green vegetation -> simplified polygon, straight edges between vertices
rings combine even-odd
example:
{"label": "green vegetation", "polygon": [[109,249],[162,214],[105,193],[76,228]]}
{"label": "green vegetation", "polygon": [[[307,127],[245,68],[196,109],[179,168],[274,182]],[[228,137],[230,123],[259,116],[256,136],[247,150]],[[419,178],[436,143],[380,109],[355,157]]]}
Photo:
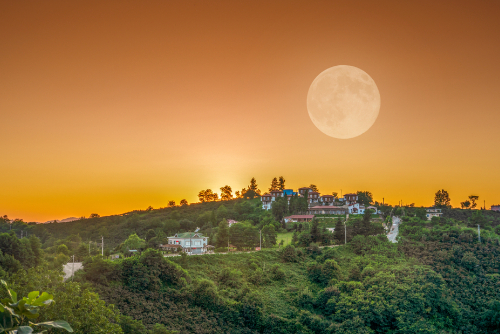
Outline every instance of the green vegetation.
{"label": "green vegetation", "polygon": [[[14,223],[0,222],[0,277],[9,283],[10,288],[34,302],[32,291],[44,291],[58,301],[38,310],[38,323],[58,319],[66,321],[76,333],[315,333],[490,333],[499,331],[500,291],[500,214],[490,211],[451,209],[446,204],[446,192],[440,191],[444,216],[428,221],[423,208],[379,206],[382,218],[376,218],[367,210],[364,216],[352,216],[344,225],[345,217],[325,217],[306,223],[283,224],[278,215],[290,214],[290,206],[275,214],[262,210],[259,198],[217,201],[132,212],[119,216],[89,218],[62,224],[31,225],[18,221]],[[211,245],[225,251],[228,243],[248,253],[166,257],[157,249],[169,235],[192,231],[196,228],[209,237]],[[390,220],[391,213],[402,216],[397,244],[388,243],[382,223]],[[83,261],[84,269],[77,272],[72,281],[62,282],[61,267],[73,255]],[[15,301],[5,288],[0,294],[4,306],[15,308]],[[97,243],[102,235],[105,241],[104,258]],[[110,253],[123,255],[118,259],[110,260],[105,256]],[[258,191],[254,181],[246,191]],[[263,250],[253,251],[260,243],[261,235]],[[240,222],[228,227],[229,218]],[[48,332],[57,333],[64,329],[51,328]],[[278,177],[271,186],[280,188]],[[335,227],[335,233],[329,232],[325,227]],[[480,239],[476,226],[482,227]],[[131,256],[131,248],[139,251]],[[361,192],[368,199],[370,192]],[[293,200],[295,207],[302,204]]]}

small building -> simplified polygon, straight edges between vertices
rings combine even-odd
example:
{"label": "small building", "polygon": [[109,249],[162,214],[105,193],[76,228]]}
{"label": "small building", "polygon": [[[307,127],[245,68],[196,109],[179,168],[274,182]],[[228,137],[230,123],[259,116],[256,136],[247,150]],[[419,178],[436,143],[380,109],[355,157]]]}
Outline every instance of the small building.
{"label": "small building", "polygon": [[230,219],[228,220],[227,220],[229,228],[230,227],[234,224],[238,223],[239,222],[231,219]]}
{"label": "small building", "polygon": [[347,201],[349,203],[356,203],[358,199],[358,195],[354,193],[347,193],[349,194],[345,194],[344,197],[345,201]]}
{"label": "small building", "polygon": [[492,211],[495,211],[500,212],[500,205],[492,205],[491,208]]}
{"label": "small building", "polygon": [[311,192],[312,192],[312,189],[308,187],[302,187],[298,189],[299,194],[303,196],[305,195],[306,191]]}
{"label": "small building", "polygon": [[308,194],[308,202],[310,206],[318,203],[319,202],[319,198],[320,196],[319,192],[311,191]]}
{"label": "small building", "polygon": [[319,202],[323,205],[328,205],[326,206],[333,204],[335,201],[335,197],[332,195],[322,195],[321,197],[320,195]]}
{"label": "small building", "polygon": [[272,195],[268,193],[267,193],[261,196],[262,208],[262,209],[266,210],[270,210],[272,205]]}
{"label": "small building", "polygon": [[337,206],[315,206],[308,209],[307,213],[311,215],[343,215],[347,213],[347,209],[343,207]]}
{"label": "small building", "polygon": [[294,222],[307,222],[311,221],[314,217],[314,215],[310,214],[306,214],[308,215],[292,215],[284,218],[285,223]]}
{"label": "small building", "polygon": [[201,233],[189,232],[184,233],[177,233],[172,237],[168,237],[168,245],[180,245],[183,251],[192,254],[202,254],[206,252],[208,243],[208,237],[203,236]]}
{"label": "small building", "polygon": [[441,217],[442,215],[442,209],[431,207],[433,208],[426,208],[426,216],[428,220],[431,220],[433,216],[434,217]]}
{"label": "small building", "polygon": [[293,191],[293,189],[284,189],[283,191],[284,195],[292,195],[294,196],[298,194],[298,193]]}

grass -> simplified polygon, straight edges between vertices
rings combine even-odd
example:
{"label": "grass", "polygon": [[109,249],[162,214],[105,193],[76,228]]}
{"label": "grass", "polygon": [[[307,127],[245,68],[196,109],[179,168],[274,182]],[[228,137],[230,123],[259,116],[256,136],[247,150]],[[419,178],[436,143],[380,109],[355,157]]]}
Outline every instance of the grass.
{"label": "grass", "polygon": [[[293,232],[288,232],[286,233],[277,233],[277,242],[278,244],[282,241],[280,240],[284,240],[284,246],[291,244],[293,235]],[[276,246],[277,248],[277,245]]]}

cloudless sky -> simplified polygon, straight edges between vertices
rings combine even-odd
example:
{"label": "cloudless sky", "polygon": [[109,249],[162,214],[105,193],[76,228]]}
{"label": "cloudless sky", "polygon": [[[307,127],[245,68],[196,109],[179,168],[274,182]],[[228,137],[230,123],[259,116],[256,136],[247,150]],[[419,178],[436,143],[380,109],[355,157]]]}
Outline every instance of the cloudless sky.
{"label": "cloudless sky", "polygon": [[[42,221],[95,214],[106,215],[167,205],[168,200],[196,202],[199,190],[210,188],[214,191],[227,184],[235,191],[247,186],[251,177],[256,177],[260,189],[267,190],[273,177],[283,175],[291,189],[315,183],[323,193],[369,190],[380,201],[431,206],[436,190],[447,189],[455,207],[473,193],[488,206],[500,203],[500,148],[500,1],[184,1],[0,1],[0,121],[1,127],[0,214],[29,221]],[[319,72],[336,65],[353,65],[368,73],[377,84],[381,97],[381,111],[373,127],[361,136],[345,140],[328,137],[313,125],[306,110],[307,89]]]}

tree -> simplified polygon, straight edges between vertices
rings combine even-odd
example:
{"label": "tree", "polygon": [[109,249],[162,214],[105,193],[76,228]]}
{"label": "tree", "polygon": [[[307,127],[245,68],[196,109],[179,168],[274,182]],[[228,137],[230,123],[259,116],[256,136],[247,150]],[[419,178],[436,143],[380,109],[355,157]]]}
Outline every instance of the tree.
{"label": "tree", "polygon": [[336,199],[338,195],[338,193],[336,192],[332,192],[332,194]]}
{"label": "tree", "polygon": [[277,241],[277,233],[276,233],[274,225],[270,224],[263,227],[261,232],[262,234],[262,243],[263,247],[270,248],[275,245],[276,245]]}
{"label": "tree", "polygon": [[228,243],[229,233],[229,228],[228,223],[226,219],[224,219],[219,223],[216,236],[216,247],[219,248],[223,247],[227,247]]}
{"label": "tree", "polygon": [[221,219],[228,218],[228,211],[226,207],[224,205],[220,205],[218,209],[216,211],[216,220],[212,221],[215,225],[216,221],[220,221]]}
{"label": "tree", "polygon": [[258,189],[258,184],[257,186],[256,180],[253,176],[250,182],[250,186],[249,184],[248,189],[249,191],[253,191],[255,194],[260,195],[261,193],[260,189]]}
{"label": "tree", "polygon": [[448,192],[443,189],[436,192],[434,202],[435,207],[440,208],[442,208],[451,207],[450,202],[450,198]]}
{"label": "tree", "polygon": [[2,332],[24,334],[29,334],[33,332],[32,326],[40,326],[48,328],[55,328],[64,329],[69,332],[73,332],[73,330],[69,324],[63,320],[51,321],[47,321],[40,323],[33,323],[27,319],[39,318],[39,308],[49,306],[53,301],[53,296],[44,291],[40,296],[39,291],[33,291],[28,294],[28,297],[24,297],[18,301],[17,297],[17,293],[10,289],[5,281],[1,280],[1,284],[6,288],[9,297],[2,300],[0,304],[0,320]]}
{"label": "tree", "polygon": [[273,204],[271,210],[277,221],[282,222],[284,215],[288,213],[288,202],[287,198],[283,197],[278,197]]}
{"label": "tree", "polygon": [[241,198],[242,197],[240,193],[240,191],[236,191],[235,193],[235,197],[237,198]]}
{"label": "tree", "polygon": [[205,190],[201,190],[198,195],[200,202],[210,202],[218,200],[218,194],[213,192],[211,189],[207,189]]}
{"label": "tree", "polygon": [[135,232],[134,234],[132,234],[123,242],[122,247],[122,252],[128,252],[128,250],[136,250],[141,249],[145,247],[145,240],[140,238]]}
{"label": "tree", "polygon": [[334,231],[334,239],[337,245],[338,244],[344,244],[345,240],[345,227],[341,219],[339,217],[336,221],[336,223]]}
{"label": "tree", "polygon": [[280,189],[279,188],[279,185],[278,180],[275,176],[272,181],[271,185],[269,189],[269,192],[276,190]]}
{"label": "tree", "polygon": [[480,196],[471,195],[467,198],[469,198],[470,204],[470,208],[473,209],[477,206],[476,200],[477,201],[479,197]]}
{"label": "tree", "polygon": [[308,187],[312,189],[311,190],[315,192],[319,192],[319,190],[317,186],[313,184],[312,184]]}
{"label": "tree", "polygon": [[180,202],[181,207],[182,206],[184,206],[188,205],[188,201],[186,199],[182,199]]}
{"label": "tree", "polygon": [[90,218],[99,218],[100,216],[100,215],[96,213],[92,213],[89,217]]}
{"label": "tree", "polygon": [[311,238],[312,242],[318,243],[322,243],[321,232],[319,228],[319,222],[317,219],[313,219],[311,225],[311,230],[310,235],[311,233]]}
{"label": "tree", "polygon": [[259,244],[259,230],[249,221],[244,221],[236,224],[232,224],[229,230],[229,237],[230,243],[237,247],[238,249],[247,248],[252,248]]}
{"label": "tree", "polygon": [[357,191],[358,198],[358,202],[366,206],[370,206],[373,201],[373,196],[371,192],[367,191]]}
{"label": "tree", "polygon": [[228,185],[225,186],[220,188],[221,192],[221,200],[227,201],[233,198],[232,191],[231,187]]}
{"label": "tree", "polygon": [[461,208],[464,209],[468,209],[470,207],[471,203],[470,201],[466,200],[466,201],[459,203],[461,204]]}
{"label": "tree", "polygon": [[284,190],[285,188],[285,178],[282,176],[280,176],[279,179],[279,184],[278,189],[280,190]]}
{"label": "tree", "polygon": [[176,206],[175,201],[171,200],[168,202],[168,207],[175,207]]}

